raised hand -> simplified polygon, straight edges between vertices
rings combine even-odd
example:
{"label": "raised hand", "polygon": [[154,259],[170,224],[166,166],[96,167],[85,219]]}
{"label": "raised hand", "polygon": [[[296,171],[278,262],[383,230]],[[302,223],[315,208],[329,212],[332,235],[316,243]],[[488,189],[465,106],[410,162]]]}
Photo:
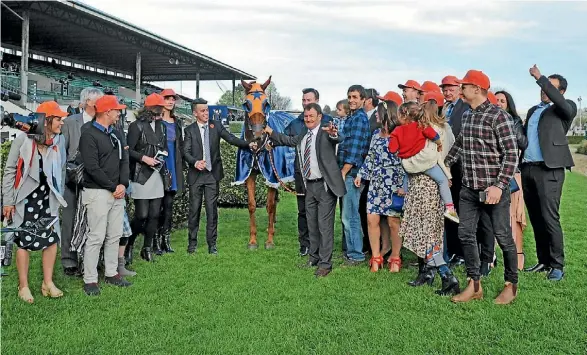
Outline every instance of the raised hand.
{"label": "raised hand", "polygon": [[541,73],[536,64],[534,64],[534,66],[529,69],[529,72],[532,77],[533,77],[537,80],[541,77]]}
{"label": "raised hand", "polygon": [[326,127],[322,127],[322,130],[326,132],[331,136],[335,136],[338,134],[338,130],[336,126],[331,122],[328,123],[330,124]]}

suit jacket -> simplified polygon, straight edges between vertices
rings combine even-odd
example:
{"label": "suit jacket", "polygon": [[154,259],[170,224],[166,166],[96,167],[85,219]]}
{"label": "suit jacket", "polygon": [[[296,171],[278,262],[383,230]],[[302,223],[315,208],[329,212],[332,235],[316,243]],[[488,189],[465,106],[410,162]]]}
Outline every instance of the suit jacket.
{"label": "suit jacket", "polygon": [[[220,140],[221,138],[230,144],[245,149],[249,149],[249,143],[235,136],[225,129],[221,122],[213,120],[209,120],[209,139],[212,170],[213,177],[216,181],[220,181],[224,176],[220,150]],[[193,186],[198,176],[203,172],[198,170],[194,167],[197,161],[203,160],[203,144],[199,126],[196,121],[185,129],[184,146],[184,159],[187,163],[189,167],[188,176],[188,184]]]}
{"label": "suit jacket", "polygon": [[377,129],[381,127],[381,123],[379,122],[377,122],[377,116],[376,118],[377,111],[375,111],[371,116],[369,119],[370,129],[371,133],[372,133]]}
{"label": "suit jacket", "polygon": [[[545,165],[549,168],[569,168],[575,165],[568,145],[568,141],[566,135],[577,112],[577,105],[571,100],[565,99],[558,89],[551,84],[546,76],[542,76],[536,81],[548,98],[552,101],[552,105],[544,110],[541,115],[538,126],[538,134],[539,142]],[[528,121],[538,106],[534,106],[528,111],[526,121],[524,126],[524,130],[527,136]]]}
{"label": "suit jacket", "polygon": [[65,146],[67,153],[67,158],[68,160],[74,156],[78,149],[80,137],[81,137],[82,129],[81,129],[84,124],[83,117],[83,113],[82,113],[69,116],[64,119],[64,123],[62,127],[62,133],[65,138]]}
{"label": "suit jacket", "polygon": [[461,99],[459,99],[457,103],[453,108],[450,118],[450,123],[455,139],[459,135],[462,125],[462,117],[465,112],[470,109],[470,106]]}
{"label": "suit jacket", "polygon": [[[316,138],[316,150],[320,171],[329,189],[338,197],[343,197],[346,193],[345,183],[342,178],[342,174],[337,162],[336,149],[336,145],[344,140],[343,136],[339,134],[336,138],[331,137],[320,128]],[[273,131],[270,136],[275,146],[288,146],[295,147],[298,155],[302,152],[300,145],[306,133],[292,137]]]}

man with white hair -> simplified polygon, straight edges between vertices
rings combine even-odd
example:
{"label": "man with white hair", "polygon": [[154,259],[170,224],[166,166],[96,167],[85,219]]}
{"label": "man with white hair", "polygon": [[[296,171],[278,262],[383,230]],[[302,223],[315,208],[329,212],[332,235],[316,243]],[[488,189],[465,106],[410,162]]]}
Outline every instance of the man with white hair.
{"label": "man with white hair", "polygon": [[[67,117],[64,121],[62,130],[65,140],[67,155],[67,160],[71,161],[76,155],[82,130],[82,126],[86,123],[92,121],[95,115],[95,102],[104,95],[100,89],[93,87],[87,87],[80,92],[80,105],[83,109],[83,112]],[[70,250],[74,224],[74,218],[77,206],[78,190],[74,184],[67,181],[64,193],[64,197],[67,203],[67,207],[63,209],[62,214],[61,229],[61,261],[65,274],[70,276],[81,275],[78,264],[78,257],[76,252]]]}

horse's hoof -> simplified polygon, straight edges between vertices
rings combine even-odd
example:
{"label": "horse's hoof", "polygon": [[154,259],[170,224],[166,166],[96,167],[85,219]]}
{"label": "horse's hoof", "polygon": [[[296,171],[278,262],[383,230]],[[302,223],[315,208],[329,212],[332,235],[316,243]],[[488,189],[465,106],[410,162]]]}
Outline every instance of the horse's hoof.
{"label": "horse's hoof", "polygon": [[270,250],[275,248],[275,244],[273,243],[265,243],[265,249]]}
{"label": "horse's hoof", "polygon": [[248,249],[250,250],[254,250],[258,249],[258,244],[248,244]]}

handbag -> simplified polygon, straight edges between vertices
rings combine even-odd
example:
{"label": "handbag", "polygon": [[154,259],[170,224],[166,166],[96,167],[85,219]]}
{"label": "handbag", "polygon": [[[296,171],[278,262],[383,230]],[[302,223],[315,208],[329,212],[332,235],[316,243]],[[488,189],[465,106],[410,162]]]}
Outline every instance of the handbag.
{"label": "handbag", "polygon": [[510,181],[510,193],[514,193],[519,191],[520,189],[520,188],[515,178],[512,178]]}
{"label": "handbag", "polygon": [[397,212],[401,212],[403,211],[404,201],[404,196],[399,196],[398,194],[394,193],[392,193],[391,204],[390,208],[395,211]]}
{"label": "handbag", "polygon": [[81,161],[81,155],[78,149],[75,154],[73,158],[66,163],[66,180],[69,185],[78,186],[82,185],[84,180],[84,165]]}
{"label": "handbag", "polygon": [[162,173],[164,189],[166,191],[170,191],[172,186],[172,177],[171,173],[168,169],[164,169],[163,173]]}

